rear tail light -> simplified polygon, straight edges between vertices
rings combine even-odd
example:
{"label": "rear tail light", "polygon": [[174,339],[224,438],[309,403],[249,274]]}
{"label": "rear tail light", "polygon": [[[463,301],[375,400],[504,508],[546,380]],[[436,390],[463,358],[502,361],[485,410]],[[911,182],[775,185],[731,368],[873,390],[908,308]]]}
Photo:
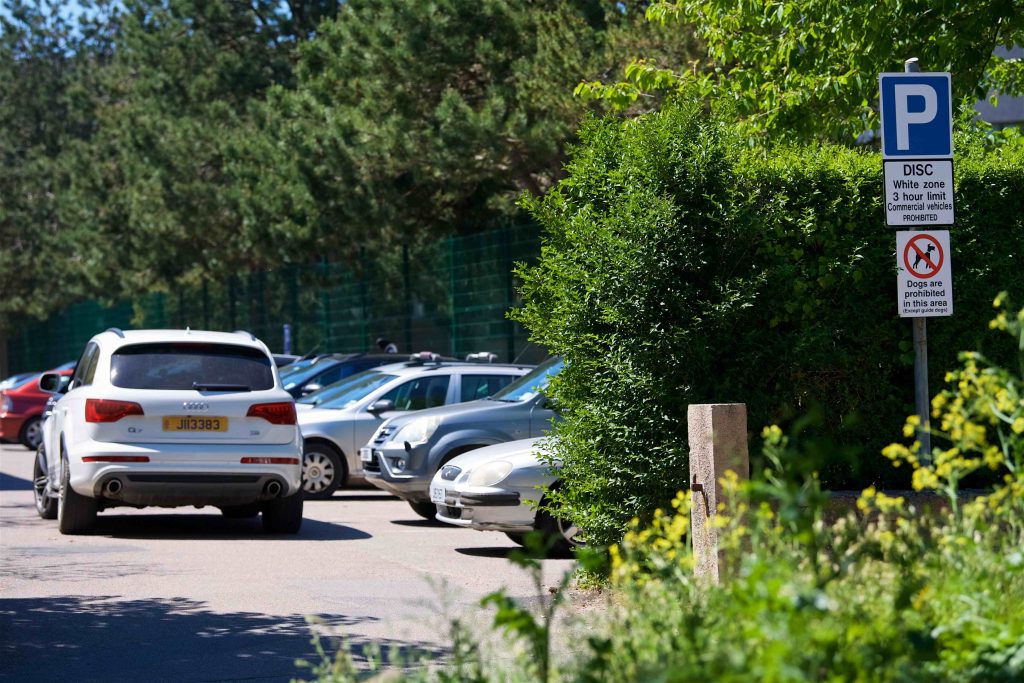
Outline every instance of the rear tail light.
{"label": "rear tail light", "polygon": [[140,404],[134,402],[102,399],[86,399],[85,412],[86,422],[97,423],[105,423],[116,422],[125,417],[135,415],[145,415]]}
{"label": "rear tail light", "polygon": [[242,464],[270,464],[293,465],[299,464],[299,458],[279,457],[244,457],[240,460]]}
{"label": "rear tail light", "polygon": [[148,456],[83,456],[82,461],[86,463],[99,462],[124,463],[137,463],[148,462],[150,461]]}
{"label": "rear tail light", "polygon": [[257,404],[251,406],[248,411],[246,416],[261,418],[273,424],[286,425],[293,425],[297,423],[296,412],[294,402],[288,401],[286,402],[281,402]]}

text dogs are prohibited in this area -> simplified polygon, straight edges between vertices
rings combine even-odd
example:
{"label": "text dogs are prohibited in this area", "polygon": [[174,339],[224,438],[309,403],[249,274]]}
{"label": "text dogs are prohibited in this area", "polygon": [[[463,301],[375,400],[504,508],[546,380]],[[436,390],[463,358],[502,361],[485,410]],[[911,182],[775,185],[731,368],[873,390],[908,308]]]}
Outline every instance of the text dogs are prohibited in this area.
{"label": "text dogs are prohibited in this area", "polygon": [[949,231],[897,231],[898,308],[900,317],[926,317],[949,316],[953,314],[952,295],[952,280],[950,262]]}

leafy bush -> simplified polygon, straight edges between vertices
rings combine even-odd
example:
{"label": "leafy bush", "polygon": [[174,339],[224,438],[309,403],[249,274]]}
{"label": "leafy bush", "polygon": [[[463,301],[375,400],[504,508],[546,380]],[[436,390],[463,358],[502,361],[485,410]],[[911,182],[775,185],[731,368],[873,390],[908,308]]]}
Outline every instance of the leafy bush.
{"label": "leafy bush", "polygon": [[[632,516],[647,517],[687,484],[686,409],[691,403],[746,402],[751,424],[783,423],[820,406],[822,429],[839,444],[875,454],[913,408],[911,325],[896,316],[893,233],[883,222],[881,162],[877,154],[840,147],[749,148],[734,132],[729,116],[707,111],[702,104],[682,98],[639,120],[591,119],[584,123],[566,178],[544,197],[527,199],[526,205],[548,233],[538,265],[522,269],[524,306],[515,314],[536,341],[569,361],[553,390],[568,419],[556,429],[564,485],[555,502],[599,543],[615,542]],[[980,346],[987,304],[1024,250],[1024,196],[1013,188],[1024,187],[1024,144],[1013,138],[993,148],[979,135],[957,134],[957,227],[952,231],[955,316],[929,322],[931,368],[951,367],[958,349]],[[873,455],[850,459],[834,456],[821,467],[825,487],[908,484],[881,459]],[[1002,359],[1009,350],[992,345],[985,352]],[[1011,282],[1015,295],[1024,288]]]}

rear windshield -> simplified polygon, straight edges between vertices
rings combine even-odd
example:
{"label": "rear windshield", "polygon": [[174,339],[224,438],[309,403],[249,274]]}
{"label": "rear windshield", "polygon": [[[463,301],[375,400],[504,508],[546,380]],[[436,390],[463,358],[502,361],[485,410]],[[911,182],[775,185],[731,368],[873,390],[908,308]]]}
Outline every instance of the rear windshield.
{"label": "rear windshield", "polygon": [[274,372],[271,358],[256,348],[223,344],[181,343],[154,343],[129,346],[116,351],[111,357],[111,382],[114,386],[133,389],[255,391],[274,388]]}

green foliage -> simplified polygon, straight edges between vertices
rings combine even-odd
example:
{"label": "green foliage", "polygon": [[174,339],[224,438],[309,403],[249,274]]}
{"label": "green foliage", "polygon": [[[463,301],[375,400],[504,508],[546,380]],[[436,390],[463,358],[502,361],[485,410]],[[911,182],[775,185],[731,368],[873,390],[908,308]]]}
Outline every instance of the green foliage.
{"label": "green foliage", "polygon": [[[564,483],[555,501],[600,544],[616,540],[632,516],[647,517],[687,483],[686,412],[690,403],[744,402],[752,424],[786,421],[820,405],[822,424],[810,432],[830,435],[840,446],[821,467],[824,487],[907,483],[876,457],[851,457],[846,446],[876,453],[912,406],[910,326],[895,316],[893,232],[885,227],[881,204],[881,165],[878,156],[841,147],[749,149],[725,117],[708,112],[692,99],[682,99],[653,114],[623,123],[612,118],[586,122],[565,180],[545,196],[526,203],[548,234],[539,264],[522,270],[524,305],[517,315],[536,341],[569,361],[553,390],[568,419],[556,429]],[[957,134],[957,227],[953,237],[955,316],[929,323],[931,368],[950,367],[959,347],[981,347],[987,302],[1016,267],[1016,257],[1024,248],[1024,200],[1013,188],[1024,186],[1024,145],[1010,141],[991,149],[975,135]],[[993,343],[989,355],[1002,359],[1008,349]]]}
{"label": "green foliage", "polygon": [[[112,62],[100,72],[95,134],[72,148],[65,159],[72,176],[71,188],[62,195],[62,223],[92,237],[77,244],[76,252],[93,287],[110,294],[169,289],[172,285],[224,279],[226,275],[279,262],[281,247],[240,211],[245,191],[238,181],[239,149],[255,128],[248,108],[274,83],[288,82],[292,76],[287,50],[279,47],[281,26],[269,23],[280,3],[268,0],[253,3],[132,0],[117,18],[116,46]],[[108,267],[112,245],[117,245],[118,269]]]}
{"label": "green foliage", "polygon": [[673,71],[640,59],[626,71],[626,82],[607,85],[597,82],[582,82],[577,91],[586,97],[607,99],[618,105],[631,103],[647,91],[696,84],[703,94],[733,99],[751,131],[769,132],[775,137],[851,141],[864,131],[877,127],[877,73],[903,70],[903,60],[917,56],[924,71],[952,71],[954,98],[985,99],[991,90],[1009,95],[1021,93],[1024,62],[996,49],[1024,43],[1024,5],[1015,0],[908,0],[837,2],[826,0],[779,0],[737,3],[731,0],[677,0],[652,3],[646,13],[654,22],[692,28],[707,47],[708,62]]}
{"label": "green foliage", "polygon": [[66,229],[59,216],[60,198],[71,180],[61,161],[62,153],[74,142],[88,137],[93,128],[94,103],[89,96],[96,69],[110,59],[111,42],[102,20],[109,10],[107,3],[80,2],[91,17],[76,22],[57,11],[60,3],[4,0],[0,14],[0,245],[0,331],[11,326],[10,316],[24,314],[40,316],[49,311],[58,295],[76,295],[81,292],[74,259],[65,259],[61,277],[55,277],[61,255],[72,257],[75,233]]}
{"label": "green foliage", "polygon": [[[209,0],[83,0],[72,10],[54,0],[5,0],[0,48],[0,152],[5,162],[0,174],[0,236],[7,247],[0,253],[0,329],[18,326],[8,315],[44,316],[72,300],[91,296],[107,303],[144,294],[227,286],[230,279],[256,271],[329,260],[357,270],[366,265],[362,254],[383,245],[422,252],[440,236],[474,232],[523,219],[514,201],[521,191],[542,192],[560,177],[565,148],[586,105],[569,92],[579,79],[604,78],[623,67],[625,54],[642,53],[676,64],[692,52],[693,40],[669,29],[649,30],[640,1],[576,0],[555,5],[494,0],[346,2],[327,0]],[[56,253],[62,256],[61,278],[41,264]],[[401,268],[378,270],[389,281],[401,280]]]}
{"label": "green foliage", "polygon": [[[585,106],[571,94],[572,85],[583,77],[596,77],[622,66],[617,50],[639,35],[639,11],[619,12],[612,3],[583,0],[551,4],[488,0],[444,0],[428,3],[409,0],[347,2],[334,20],[321,24],[316,38],[299,49],[297,89],[275,89],[262,124],[260,156],[269,160],[251,204],[270,221],[281,221],[288,231],[321,239],[342,254],[367,243],[430,238],[453,231],[466,232],[516,215],[515,199],[521,191],[543,192],[560,176],[566,141],[570,140]],[[277,185],[294,198],[295,211],[282,211],[262,187]],[[646,51],[679,53],[683,47],[648,41]]]}

